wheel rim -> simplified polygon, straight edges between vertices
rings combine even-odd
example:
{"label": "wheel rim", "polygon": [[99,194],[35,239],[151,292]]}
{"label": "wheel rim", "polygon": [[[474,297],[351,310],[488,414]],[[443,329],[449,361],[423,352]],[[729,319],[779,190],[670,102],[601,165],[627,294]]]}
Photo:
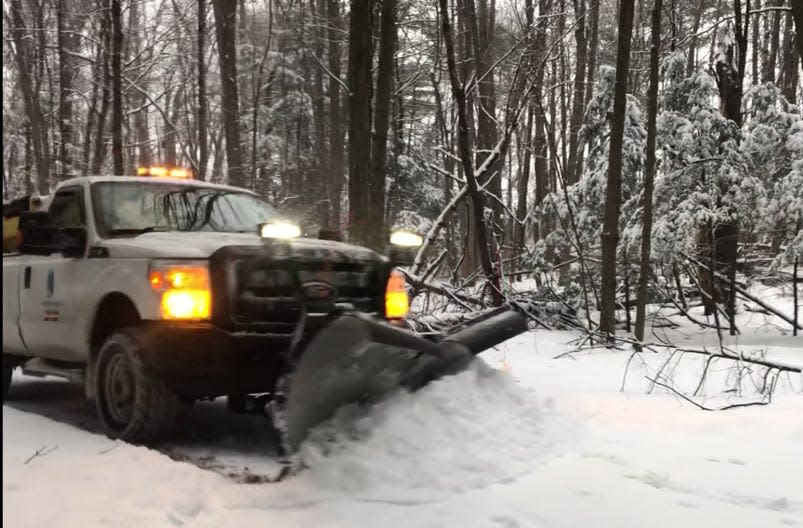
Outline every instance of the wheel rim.
{"label": "wheel rim", "polygon": [[124,427],[132,420],[135,395],[135,381],[131,361],[124,353],[119,352],[110,357],[107,365],[104,383],[104,392],[109,418],[120,427]]}

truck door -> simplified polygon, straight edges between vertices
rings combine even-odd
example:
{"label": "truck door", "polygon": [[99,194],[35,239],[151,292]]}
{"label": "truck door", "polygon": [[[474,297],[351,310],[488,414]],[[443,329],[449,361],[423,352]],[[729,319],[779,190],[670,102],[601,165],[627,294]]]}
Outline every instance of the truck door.
{"label": "truck door", "polygon": [[[57,360],[77,361],[87,357],[78,326],[78,307],[76,301],[78,292],[82,285],[75,283],[75,267],[85,258],[68,258],[59,253],[54,253],[48,256],[32,257],[21,269],[22,280],[20,286],[20,330],[26,346],[32,354]],[[86,227],[86,215],[82,188],[77,186],[60,189],[55,195],[48,211],[50,225],[57,227]]]}
{"label": "truck door", "polygon": [[21,355],[26,355],[26,350],[21,338],[19,323],[20,318],[19,289],[21,285],[21,279],[20,274],[23,264],[27,263],[27,257],[21,255],[3,256],[3,334],[2,339],[3,353]]}

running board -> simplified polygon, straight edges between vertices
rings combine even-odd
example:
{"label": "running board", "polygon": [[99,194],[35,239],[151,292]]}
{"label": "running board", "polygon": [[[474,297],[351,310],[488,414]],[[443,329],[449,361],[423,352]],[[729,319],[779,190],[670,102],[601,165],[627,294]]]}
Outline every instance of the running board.
{"label": "running board", "polygon": [[41,358],[34,358],[25,363],[22,368],[22,374],[38,377],[54,376],[63,378],[75,383],[84,383],[85,379],[85,368],[73,365],[67,366],[60,365],[48,360]]}

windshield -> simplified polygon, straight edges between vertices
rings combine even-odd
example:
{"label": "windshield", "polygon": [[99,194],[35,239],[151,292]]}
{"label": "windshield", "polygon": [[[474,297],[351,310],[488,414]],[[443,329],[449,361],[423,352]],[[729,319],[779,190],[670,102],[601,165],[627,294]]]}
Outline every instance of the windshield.
{"label": "windshield", "polygon": [[125,182],[104,182],[93,184],[94,207],[99,234],[109,236],[141,233],[151,231],[175,231],[256,232],[258,225],[278,215],[274,208],[251,194],[221,189],[159,183]]}

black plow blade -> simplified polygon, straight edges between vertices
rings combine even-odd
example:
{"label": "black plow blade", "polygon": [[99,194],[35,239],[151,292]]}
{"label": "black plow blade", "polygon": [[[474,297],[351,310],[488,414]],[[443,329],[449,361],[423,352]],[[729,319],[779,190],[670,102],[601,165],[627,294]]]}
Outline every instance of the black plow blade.
{"label": "black plow blade", "polygon": [[331,417],[338,408],[351,403],[376,401],[387,394],[401,388],[415,390],[434,379],[464,370],[477,354],[527,330],[526,319],[513,309],[502,308],[469,323],[436,343],[422,338],[411,332],[358,315],[339,316],[317,333],[302,351],[294,368],[282,387],[284,396],[276,423],[284,438],[284,448],[290,452],[296,451],[312,427]]}

